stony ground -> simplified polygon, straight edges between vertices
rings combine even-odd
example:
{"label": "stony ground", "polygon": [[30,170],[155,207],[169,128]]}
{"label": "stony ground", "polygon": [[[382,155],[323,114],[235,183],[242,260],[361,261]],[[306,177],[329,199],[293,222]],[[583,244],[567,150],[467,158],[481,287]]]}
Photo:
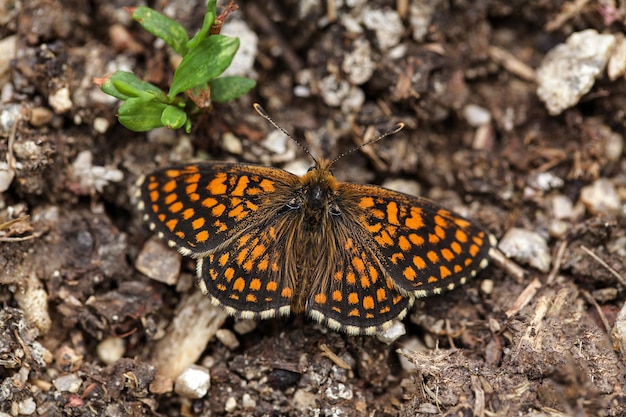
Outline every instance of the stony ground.
{"label": "stony ground", "polygon": [[[193,132],[159,130],[144,134],[129,132],[115,121],[117,103],[99,92],[92,79],[123,68],[166,88],[171,80],[171,51],[131,21],[122,7],[135,4],[119,1],[34,0],[27,2],[0,2],[0,297],[0,415],[58,416],[295,415],[625,416],[626,277],[626,159],[623,152],[626,99],[624,36],[626,7],[613,1],[325,1],[239,1],[240,10],[229,17],[224,31],[241,37],[241,71],[258,81],[255,90],[235,103],[218,105],[195,120]],[[376,184],[427,196],[470,218],[501,239],[501,249],[527,270],[518,276],[505,265],[492,265],[469,284],[447,295],[419,300],[403,322],[406,334],[389,344],[377,337],[351,337],[330,331],[300,316],[256,323],[234,320],[212,307],[194,285],[194,263],[157,244],[139,218],[131,195],[136,178],[157,168],[194,159],[243,161],[283,167],[300,172],[312,163],[299,147],[273,131],[251,108],[259,101],[279,124],[302,140],[315,156],[335,157],[401,121],[408,126],[401,132],[338,161],[333,172],[340,180]],[[162,0],[149,5],[180,21],[192,33],[201,25],[203,1]],[[205,396],[191,385],[209,373],[211,386]],[[198,376],[173,382],[180,372],[193,363]],[[164,283],[147,277],[157,271]]]}

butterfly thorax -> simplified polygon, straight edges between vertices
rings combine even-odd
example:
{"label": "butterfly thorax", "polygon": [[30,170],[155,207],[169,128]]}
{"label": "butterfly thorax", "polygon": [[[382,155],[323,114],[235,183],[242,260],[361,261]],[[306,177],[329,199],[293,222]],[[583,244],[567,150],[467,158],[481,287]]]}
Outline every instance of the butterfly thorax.
{"label": "butterfly thorax", "polygon": [[330,161],[322,160],[313,167],[301,178],[302,184],[299,191],[299,196],[302,212],[303,220],[302,225],[305,230],[311,232],[325,227],[329,217],[332,213],[337,211],[334,203],[335,195],[337,191],[337,182],[330,172]]}

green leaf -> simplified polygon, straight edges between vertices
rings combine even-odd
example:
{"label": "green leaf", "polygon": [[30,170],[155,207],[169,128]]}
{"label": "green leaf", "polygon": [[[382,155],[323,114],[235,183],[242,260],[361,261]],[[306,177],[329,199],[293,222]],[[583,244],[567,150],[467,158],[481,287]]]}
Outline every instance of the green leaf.
{"label": "green leaf", "polygon": [[216,16],[216,0],[212,1],[209,1],[207,5],[207,11],[204,17],[203,24],[201,28],[191,40],[186,43],[187,48],[192,49],[196,47],[201,41],[205,39],[211,28]]}
{"label": "green leaf", "polygon": [[170,100],[181,92],[185,91],[198,85],[206,83],[220,75],[230,64],[239,46],[239,39],[222,35],[212,35],[200,42],[197,47],[193,49],[184,57],[175,73],[169,93]]}
{"label": "green leaf", "polygon": [[250,91],[256,84],[256,82],[250,78],[238,76],[228,76],[224,77],[220,77],[212,80],[209,83],[211,90],[211,100],[220,103],[225,103],[237,99]]}
{"label": "green leaf", "polygon": [[138,132],[142,132],[163,126],[161,118],[163,112],[168,105],[159,102],[154,100],[147,100],[140,98],[130,98],[118,109],[118,120],[122,125],[131,130]]}
{"label": "green leaf", "polygon": [[132,73],[124,71],[116,71],[103,82],[100,88],[103,92],[122,100],[139,97],[145,97],[146,92],[150,93],[150,97],[157,97],[161,100],[168,100],[166,95],[161,89],[154,85],[139,79]]}
{"label": "green leaf", "polygon": [[173,129],[177,129],[181,127],[186,124],[187,120],[187,115],[184,111],[179,108],[175,106],[169,105],[163,111],[161,117],[161,122],[163,125]]}
{"label": "green leaf", "polygon": [[183,56],[187,54],[188,50],[186,45],[188,41],[188,35],[182,25],[166,16],[146,6],[141,6],[134,9],[132,15],[133,19],[137,21],[145,30],[157,37],[162,39],[179,54]]}

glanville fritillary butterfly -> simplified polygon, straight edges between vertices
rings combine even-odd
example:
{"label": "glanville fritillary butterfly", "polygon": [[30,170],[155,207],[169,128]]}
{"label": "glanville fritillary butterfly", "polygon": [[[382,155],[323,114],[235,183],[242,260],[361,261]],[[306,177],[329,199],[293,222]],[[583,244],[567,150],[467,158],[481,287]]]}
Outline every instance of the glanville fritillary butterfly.
{"label": "glanville fritillary butterfly", "polygon": [[[329,170],[336,160],[316,159],[305,149],[315,163],[304,176],[298,176],[278,168],[227,162],[197,163],[160,169],[138,180],[138,205],[151,229],[182,254],[197,259],[198,285],[214,304],[222,306],[229,314],[248,319],[262,319],[303,313],[333,329],[353,335],[373,334],[390,326],[393,321],[404,317],[416,298],[437,294],[463,284],[488,265],[490,248],[495,245],[495,238],[464,218],[427,199],[392,191],[378,186],[338,182]],[[254,104],[258,113],[295,141],[284,129],[274,123],[260,105]],[[368,144],[401,130],[404,124],[399,125]]]}

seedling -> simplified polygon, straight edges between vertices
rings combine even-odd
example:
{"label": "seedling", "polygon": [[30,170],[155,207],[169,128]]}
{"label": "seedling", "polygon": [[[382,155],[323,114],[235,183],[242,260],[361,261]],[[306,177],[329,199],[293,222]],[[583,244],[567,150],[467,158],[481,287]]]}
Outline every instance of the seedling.
{"label": "seedling", "polygon": [[167,93],[151,83],[141,80],[131,72],[119,71],[105,77],[93,80],[103,92],[124,101],[118,111],[118,119],[122,125],[133,131],[141,132],[164,126],[174,129],[184,127],[188,133],[191,129],[190,116],[200,109],[209,109],[213,102],[222,103],[234,100],[245,94],[255,86],[255,81],[241,76],[220,76],[231,63],[239,46],[239,39],[219,34],[224,20],[228,14],[238,8],[232,1],[223,13],[216,17],[216,0],[209,0],[202,28],[190,40],[186,31],[179,23],[148,7],[143,6],[127,9],[135,20],[147,31],[162,39],[175,51],[183,57],[175,71],[171,85]]}

